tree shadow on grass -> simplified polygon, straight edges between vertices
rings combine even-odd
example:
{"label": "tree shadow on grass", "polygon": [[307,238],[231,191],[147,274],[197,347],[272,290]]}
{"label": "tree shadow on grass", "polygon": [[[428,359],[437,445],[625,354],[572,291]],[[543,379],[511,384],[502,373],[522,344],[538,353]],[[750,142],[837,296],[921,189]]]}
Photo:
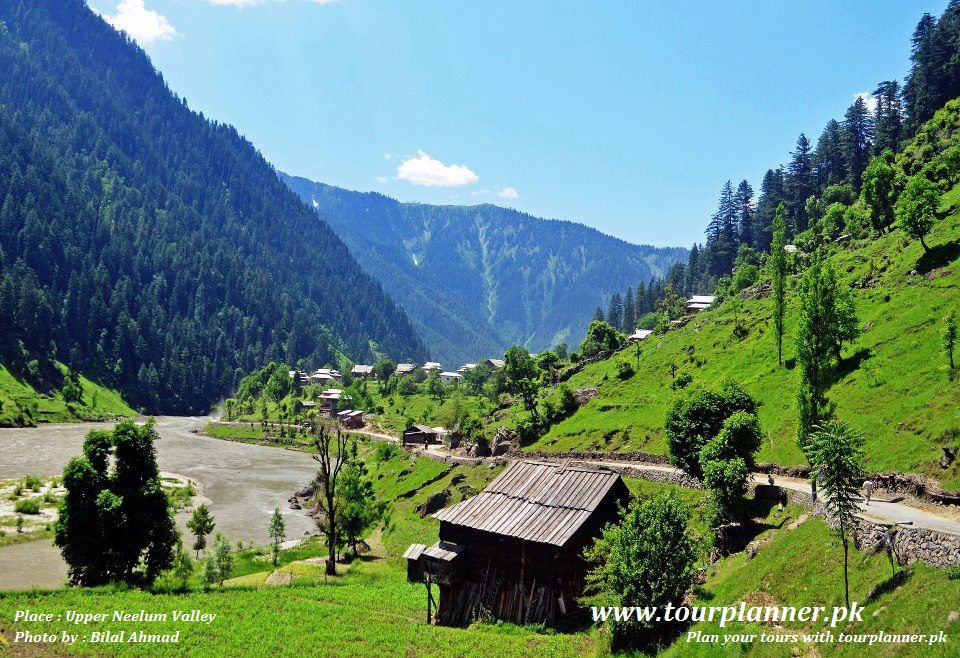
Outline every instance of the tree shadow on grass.
{"label": "tree shadow on grass", "polygon": [[919,274],[925,274],[937,268],[942,267],[960,257],[960,239],[931,247],[929,250],[924,252],[918,259],[915,268]]}
{"label": "tree shadow on grass", "polygon": [[867,601],[872,603],[876,601],[882,596],[898,588],[904,584],[912,577],[913,573],[912,569],[903,569],[896,572],[897,573],[872,588],[867,597]]}
{"label": "tree shadow on grass", "polygon": [[852,355],[842,360],[834,371],[833,376],[832,384],[836,384],[846,378],[846,377],[860,368],[864,361],[871,357],[872,354],[869,348],[861,348]]}

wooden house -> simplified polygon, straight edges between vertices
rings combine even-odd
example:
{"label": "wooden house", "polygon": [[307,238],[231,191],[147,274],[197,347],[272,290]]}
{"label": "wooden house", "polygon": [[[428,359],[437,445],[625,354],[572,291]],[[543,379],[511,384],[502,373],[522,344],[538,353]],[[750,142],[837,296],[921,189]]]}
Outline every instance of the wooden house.
{"label": "wooden house", "polygon": [[458,384],[463,380],[463,376],[457,372],[444,371],[439,374],[440,378],[442,382],[447,385]]}
{"label": "wooden house", "polygon": [[409,363],[401,363],[397,365],[395,373],[398,375],[406,375],[414,373],[418,368],[417,364]]}
{"label": "wooden house", "polygon": [[423,370],[427,372],[434,370],[440,372],[438,371],[442,371],[442,365],[437,362],[426,362],[422,367]]}
{"label": "wooden house", "polygon": [[710,307],[714,302],[716,298],[715,296],[707,295],[695,295],[686,301],[686,313],[689,315],[694,315]]}
{"label": "wooden house", "polygon": [[425,442],[433,444],[441,442],[442,436],[441,432],[443,432],[442,428],[434,428],[421,424],[417,424],[403,431],[401,438],[402,444],[416,444],[423,445]]}
{"label": "wooden house", "polygon": [[351,371],[351,375],[356,378],[363,379],[368,379],[374,376],[374,368],[372,365],[358,364],[352,367]]}
{"label": "wooden house", "polygon": [[439,543],[415,553],[413,573],[429,574],[431,582],[439,585],[440,593],[436,616],[438,625],[465,625],[476,619],[497,619],[519,623],[553,623],[573,610],[582,592],[590,565],[582,557],[584,548],[598,536],[606,523],[618,520],[618,505],[627,503],[630,494],[619,475],[606,469],[529,461],[515,461],[478,495],[433,514],[440,522]]}
{"label": "wooden house", "polygon": [[336,417],[341,426],[347,429],[358,429],[363,427],[363,411],[347,409],[337,413]]}
{"label": "wooden house", "polygon": [[490,358],[482,362],[482,365],[484,365],[492,370],[503,368],[505,364],[505,361],[501,359],[496,359]]}
{"label": "wooden house", "polygon": [[646,340],[649,336],[653,334],[653,330],[642,329],[638,329],[628,336],[627,340],[630,342],[636,342]]}
{"label": "wooden house", "polygon": [[318,396],[321,410],[330,417],[334,417],[338,411],[341,403],[348,403],[351,397],[344,394],[342,390],[338,389],[326,389]]}

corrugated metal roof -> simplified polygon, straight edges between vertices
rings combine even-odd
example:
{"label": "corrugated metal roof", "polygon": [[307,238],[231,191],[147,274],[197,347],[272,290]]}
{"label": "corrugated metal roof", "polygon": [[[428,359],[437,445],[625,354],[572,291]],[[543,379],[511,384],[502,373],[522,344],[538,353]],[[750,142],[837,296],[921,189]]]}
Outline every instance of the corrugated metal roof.
{"label": "corrugated metal roof", "polygon": [[422,551],[422,554],[439,560],[450,561],[454,559],[463,551],[463,547],[458,546],[441,541]]}
{"label": "corrugated metal roof", "polygon": [[415,543],[410,545],[403,555],[403,558],[408,559],[417,560],[427,547],[423,544]]}
{"label": "corrugated metal roof", "polygon": [[560,464],[525,461],[517,461],[510,466],[478,495],[434,514],[435,518],[452,524],[531,541],[562,546],[569,540],[596,509],[619,480],[619,475],[609,470],[566,466]]}

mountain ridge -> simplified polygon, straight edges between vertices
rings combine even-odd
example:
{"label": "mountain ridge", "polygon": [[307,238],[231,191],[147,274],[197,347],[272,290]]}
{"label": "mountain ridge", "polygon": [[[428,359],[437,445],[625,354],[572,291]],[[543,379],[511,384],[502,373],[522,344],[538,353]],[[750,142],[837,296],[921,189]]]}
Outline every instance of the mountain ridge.
{"label": "mountain ridge", "polygon": [[407,312],[434,358],[447,362],[461,362],[502,354],[510,345],[519,344],[537,352],[560,342],[579,342],[596,305],[606,304],[613,292],[666,273],[670,266],[686,257],[686,248],[636,245],[572,220],[540,218],[520,211],[488,203],[465,206],[402,202],[377,192],[352,191],[281,172],[277,173],[345,242],[353,255]]}
{"label": "mountain ridge", "polygon": [[342,354],[363,361],[384,355],[407,359],[424,359],[426,351],[405,314],[350,255],[346,245],[278,180],[274,169],[235,127],[208,119],[172,92],[142,49],[95,14],[82,0],[14,0],[0,4],[0,361],[20,379],[36,385],[55,359],[121,393],[128,402],[152,412],[193,413],[206,410],[250,371],[271,360],[335,365]]}

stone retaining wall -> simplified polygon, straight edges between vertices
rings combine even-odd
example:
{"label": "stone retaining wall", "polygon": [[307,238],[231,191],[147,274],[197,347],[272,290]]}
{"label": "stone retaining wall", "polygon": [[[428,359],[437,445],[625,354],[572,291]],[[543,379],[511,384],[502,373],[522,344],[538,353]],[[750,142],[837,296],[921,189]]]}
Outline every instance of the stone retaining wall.
{"label": "stone retaining wall", "polygon": [[[937,567],[960,566],[960,536],[917,527],[898,525],[894,544],[899,560],[905,564],[921,561]],[[772,487],[768,485],[759,485],[754,487],[756,496],[765,497],[778,497],[782,494],[771,490],[776,489],[786,493],[788,502],[810,509],[832,527],[837,526],[823,506],[819,497],[815,507],[810,493]],[[859,519],[853,534],[855,546],[862,551],[873,551],[878,545],[887,530],[886,526]]]}
{"label": "stone retaining wall", "polygon": [[548,460],[553,461],[567,459],[582,461],[608,461],[613,460],[625,462],[642,462],[661,465],[670,465],[669,458],[664,455],[654,454],[641,451],[621,452],[581,451],[528,451],[515,449],[510,456],[516,459]]}

